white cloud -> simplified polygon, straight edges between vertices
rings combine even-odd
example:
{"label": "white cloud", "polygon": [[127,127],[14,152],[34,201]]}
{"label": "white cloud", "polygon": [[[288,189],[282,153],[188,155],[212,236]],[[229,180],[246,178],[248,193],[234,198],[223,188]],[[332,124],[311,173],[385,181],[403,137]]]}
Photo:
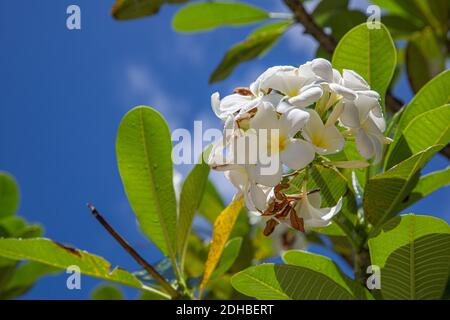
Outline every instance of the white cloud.
{"label": "white cloud", "polygon": [[125,66],[125,74],[126,84],[120,83],[122,97],[126,102],[128,106],[130,103],[148,105],[158,110],[164,117],[169,124],[170,128],[173,129],[179,127],[183,118],[183,112],[188,112],[189,106],[184,99],[175,95],[165,88],[164,84],[160,81],[163,78],[155,76],[151,69],[145,65],[139,64],[129,64]]}

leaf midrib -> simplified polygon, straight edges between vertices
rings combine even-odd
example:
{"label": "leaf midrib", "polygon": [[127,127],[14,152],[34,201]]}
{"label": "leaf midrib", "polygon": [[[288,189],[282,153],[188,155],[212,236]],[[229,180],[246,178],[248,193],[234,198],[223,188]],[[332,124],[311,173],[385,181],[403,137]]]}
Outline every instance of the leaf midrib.
{"label": "leaf midrib", "polygon": [[146,132],[144,123],[144,119],[143,115],[144,111],[142,108],[139,112],[139,117],[141,124],[141,137],[143,142],[143,146],[145,157],[145,164],[149,178],[149,187],[152,191],[155,196],[156,203],[157,209],[158,220],[161,225],[167,248],[172,259],[174,258],[174,248],[172,247],[168,233],[166,221],[162,215],[162,211],[160,201],[157,195],[156,189],[154,185],[154,177],[153,172],[149,163],[149,155],[146,142],[147,142],[146,137]]}

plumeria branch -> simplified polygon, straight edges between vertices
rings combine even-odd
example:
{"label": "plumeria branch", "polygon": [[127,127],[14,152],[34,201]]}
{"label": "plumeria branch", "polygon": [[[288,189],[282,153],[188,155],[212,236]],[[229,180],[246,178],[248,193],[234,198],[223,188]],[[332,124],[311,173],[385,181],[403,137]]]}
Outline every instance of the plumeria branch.
{"label": "plumeria branch", "polygon": [[[301,0],[283,0],[286,5],[287,5],[294,15],[296,21],[304,26],[305,30],[305,33],[307,33],[314,37],[320,44],[326,52],[332,55],[337,45],[337,42],[332,35],[326,33],[316,22],[314,18],[306,9],[303,4]],[[389,92],[386,96],[386,104],[391,111],[395,113],[399,111],[404,104],[401,100]],[[450,160],[450,146],[448,145],[443,149],[441,150],[441,154],[445,156]]]}
{"label": "plumeria branch", "polygon": [[127,252],[132,256],[134,260],[146,270],[165,290],[172,298],[176,298],[180,295],[178,293],[167,280],[132,247],[128,243],[103,217],[98,211],[91,203],[87,205],[91,212],[94,216],[100,223]]}

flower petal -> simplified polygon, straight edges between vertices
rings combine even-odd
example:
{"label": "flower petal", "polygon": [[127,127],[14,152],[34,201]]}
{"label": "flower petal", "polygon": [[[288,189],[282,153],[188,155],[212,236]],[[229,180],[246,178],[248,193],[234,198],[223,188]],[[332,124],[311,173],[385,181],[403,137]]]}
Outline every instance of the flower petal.
{"label": "flower petal", "polygon": [[253,182],[250,186],[249,191],[251,199],[252,202],[257,210],[261,212],[265,211],[267,204],[267,194],[265,191],[269,192],[270,188],[266,188],[266,190],[265,190],[254,183]]}
{"label": "flower petal", "polygon": [[358,74],[355,71],[351,70],[344,69],[343,72],[343,78],[344,86],[351,89],[356,90],[370,90],[370,87],[366,81]]}
{"label": "flower petal", "polygon": [[316,75],[322,80],[328,82],[333,82],[333,69],[331,64],[329,61],[322,58],[316,58],[318,59],[314,59],[311,63],[311,68],[315,75]]}
{"label": "flower petal", "polygon": [[369,159],[373,156],[375,151],[374,148],[372,141],[370,138],[363,129],[359,129],[357,132],[356,137],[356,145],[359,152],[364,158]]}
{"label": "flower petal", "polygon": [[250,180],[262,185],[267,186],[271,186],[271,187],[275,186],[281,182],[283,173],[281,164],[278,165],[274,174],[265,174],[267,168],[259,164],[253,165],[247,165],[247,170]]}
{"label": "flower petal", "polygon": [[293,105],[301,108],[306,107],[314,103],[322,96],[323,92],[323,90],[318,86],[309,86],[306,90],[302,90],[299,94],[289,99],[288,101]]}
{"label": "flower petal", "polygon": [[273,106],[270,103],[264,102],[258,106],[258,109],[254,117],[250,121],[250,127],[256,129],[279,129],[279,123],[278,119],[277,114]]}
{"label": "flower petal", "polygon": [[322,139],[322,143],[318,147],[322,149],[317,151],[318,153],[323,155],[336,153],[341,151],[344,148],[345,142],[344,138],[337,128],[334,126],[329,126],[324,128]]}
{"label": "flower petal", "polygon": [[343,110],[340,116],[340,120],[343,125],[347,127],[354,128],[359,128],[361,124],[359,116],[359,112],[357,108],[353,102],[347,102],[343,104]]}
{"label": "flower petal", "polygon": [[283,131],[287,132],[289,138],[293,137],[296,133],[302,129],[310,118],[310,114],[306,111],[299,109],[292,109],[282,115],[280,120],[281,122],[281,128],[283,128]]}
{"label": "flower petal", "polygon": [[315,156],[315,151],[313,147],[309,142],[299,139],[292,139],[287,141],[287,145],[285,149],[280,153],[281,162],[293,170],[297,170],[301,169],[305,167],[314,160]]}

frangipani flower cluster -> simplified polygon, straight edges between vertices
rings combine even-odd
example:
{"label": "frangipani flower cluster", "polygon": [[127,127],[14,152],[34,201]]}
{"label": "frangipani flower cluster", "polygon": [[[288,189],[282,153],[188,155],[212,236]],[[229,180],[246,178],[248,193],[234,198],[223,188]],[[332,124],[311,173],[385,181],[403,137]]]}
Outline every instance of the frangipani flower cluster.
{"label": "frangipani flower cluster", "polygon": [[[285,223],[298,230],[302,231],[310,227],[325,227],[340,210],[342,199],[333,207],[322,209],[320,190],[308,190],[307,174],[299,194],[286,194],[282,191],[290,186],[286,175],[291,176],[306,169],[320,157],[325,157],[343,151],[347,139],[355,140],[357,148],[362,157],[378,162],[381,158],[382,145],[389,143],[390,139],[384,136],[385,122],[383,117],[379,94],[371,89],[367,82],[355,72],[350,70],[343,70],[342,74],[332,67],[331,63],[324,59],[316,59],[298,67],[286,66],[271,67],[262,74],[248,87],[236,88],[234,93],[221,99],[218,93],[214,93],[211,98],[213,111],[225,123],[223,140],[215,143],[209,157],[209,164],[214,169],[224,171],[226,177],[238,190],[238,194],[243,196],[248,210],[257,214],[268,217],[264,234],[269,235],[279,223]],[[361,165],[361,161],[349,161],[346,166]]]}

